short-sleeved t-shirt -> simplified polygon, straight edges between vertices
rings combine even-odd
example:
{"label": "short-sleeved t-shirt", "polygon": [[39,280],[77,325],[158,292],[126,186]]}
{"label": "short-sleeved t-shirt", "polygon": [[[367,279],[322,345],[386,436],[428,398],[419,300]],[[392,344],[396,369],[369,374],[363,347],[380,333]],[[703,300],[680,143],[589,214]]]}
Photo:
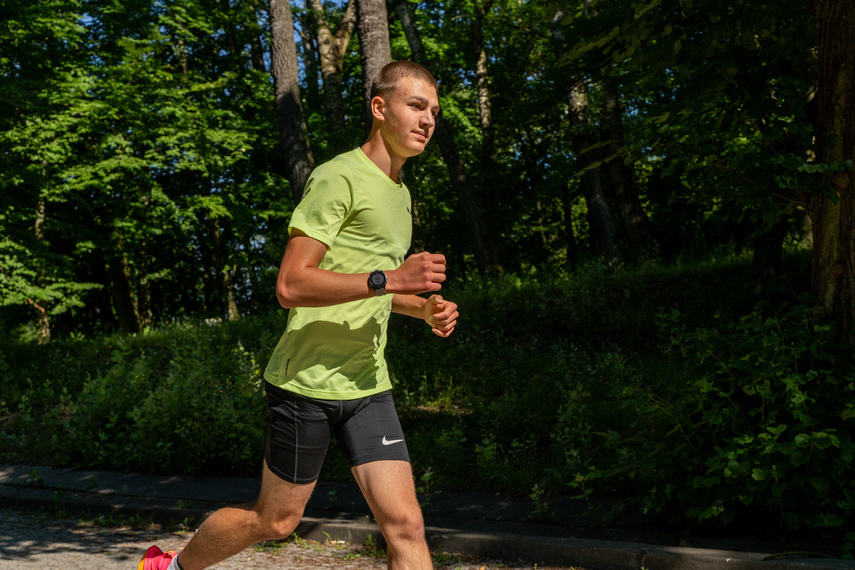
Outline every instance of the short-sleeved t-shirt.
{"label": "short-sleeved t-shirt", "polygon": [[[346,274],[367,273],[376,269],[394,269],[402,264],[410,246],[412,230],[410,193],[403,183],[396,184],[358,148],[341,155],[315,169],[308,180],[302,199],[293,213],[289,230],[298,229],[328,247],[318,268]],[[290,309],[286,330],[273,352],[264,375],[268,382],[304,396],[318,399],[347,400],[365,397],[390,389],[391,384],[384,356],[388,318],[391,312],[392,294],[325,307],[299,307]]]}

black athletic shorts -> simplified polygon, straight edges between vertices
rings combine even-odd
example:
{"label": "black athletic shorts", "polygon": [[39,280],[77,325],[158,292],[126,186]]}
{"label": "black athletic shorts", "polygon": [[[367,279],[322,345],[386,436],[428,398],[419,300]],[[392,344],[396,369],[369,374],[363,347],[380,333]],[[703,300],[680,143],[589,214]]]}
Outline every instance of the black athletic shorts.
{"label": "black athletic shorts", "polygon": [[304,397],[267,383],[266,396],[268,407],[268,431],[265,454],[265,459],[270,470],[284,480],[296,484],[307,484],[317,480],[329,445],[331,429],[335,432],[338,443],[350,467],[379,460],[397,460],[410,461],[402,430],[390,391],[355,400],[323,400]]}

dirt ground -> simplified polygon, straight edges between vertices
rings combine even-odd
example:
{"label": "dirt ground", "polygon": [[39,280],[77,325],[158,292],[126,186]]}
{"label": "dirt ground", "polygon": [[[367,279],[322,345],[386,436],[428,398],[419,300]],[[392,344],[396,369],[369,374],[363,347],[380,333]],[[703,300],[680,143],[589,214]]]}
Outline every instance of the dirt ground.
{"label": "dirt ground", "polygon": [[[43,570],[121,569],[136,570],[140,555],[154,543],[162,548],[180,551],[193,535],[192,530],[166,529],[155,526],[142,528],[121,520],[75,520],[39,514],[0,510],[0,570],[38,569]],[[285,570],[289,569],[348,570],[382,569],[386,567],[385,555],[371,544],[355,545],[339,542],[313,542],[291,537],[287,540],[257,545],[212,568],[225,569]],[[510,568],[534,570],[555,570],[548,567],[494,560],[485,560],[438,552],[434,557],[435,568],[489,570]]]}

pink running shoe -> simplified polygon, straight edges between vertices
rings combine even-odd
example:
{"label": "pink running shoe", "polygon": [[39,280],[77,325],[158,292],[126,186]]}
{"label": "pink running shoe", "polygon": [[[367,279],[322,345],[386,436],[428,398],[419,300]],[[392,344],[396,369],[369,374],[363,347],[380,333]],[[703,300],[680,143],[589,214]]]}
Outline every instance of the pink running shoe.
{"label": "pink running shoe", "polygon": [[174,551],[168,551],[164,553],[161,549],[156,546],[151,546],[146,552],[141,559],[138,566],[138,570],[166,570],[174,558],[178,554]]}

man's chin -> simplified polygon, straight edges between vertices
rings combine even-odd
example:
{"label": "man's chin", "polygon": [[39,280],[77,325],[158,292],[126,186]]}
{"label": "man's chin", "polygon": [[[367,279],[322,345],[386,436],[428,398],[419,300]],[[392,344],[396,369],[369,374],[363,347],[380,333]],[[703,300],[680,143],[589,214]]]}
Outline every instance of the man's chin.
{"label": "man's chin", "polygon": [[410,156],[415,156],[422,153],[425,149],[428,141],[427,140],[423,141],[419,141],[408,146],[408,150],[410,150],[413,154]]}

